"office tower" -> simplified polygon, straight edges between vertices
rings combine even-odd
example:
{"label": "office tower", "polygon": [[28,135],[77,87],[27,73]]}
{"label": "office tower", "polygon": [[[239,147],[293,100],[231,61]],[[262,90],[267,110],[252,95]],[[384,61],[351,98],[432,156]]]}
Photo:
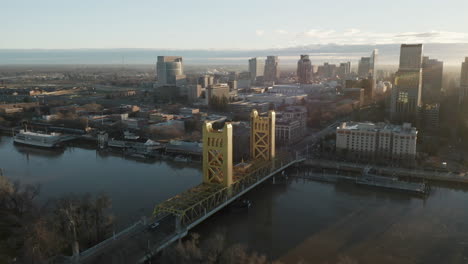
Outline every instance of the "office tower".
{"label": "office tower", "polygon": [[266,62],[265,63],[264,76],[264,80],[267,82],[276,82],[279,80],[280,76],[280,72],[278,64],[279,60],[278,61],[278,56],[267,56]]}
{"label": "office tower", "polygon": [[359,62],[358,65],[358,76],[362,78],[366,78],[369,74],[370,70],[370,57],[362,57]]}
{"label": "office tower", "polygon": [[228,80],[227,83],[229,87],[230,92],[231,91],[234,91],[238,89],[237,80]]}
{"label": "office tower", "polygon": [[423,61],[422,66],[423,70],[422,85],[422,102],[425,104],[430,104],[439,102],[440,100],[442,84],[443,70],[443,62],[435,59],[431,59],[428,57],[423,57]]}
{"label": "office tower", "polygon": [[238,80],[238,73],[234,71],[232,71],[228,73],[228,81],[231,81]]}
{"label": "office tower", "polygon": [[264,63],[262,60],[255,57],[250,59],[249,60],[249,69],[251,80],[254,81],[259,77],[263,76],[264,74]]}
{"label": "office tower", "polygon": [[376,63],[377,59],[378,51],[377,49],[374,49],[370,57],[362,57],[359,62],[358,65],[358,76],[362,78],[367,78],[369,77],[374,78],[375,68]]}
{"label": "office tower", "polygon": [[347,63],[340,63],[340,64],[336,72],[339,78],[344,79],[350,74],[351,64],[350,62],[345,62]]}
{"label": "office tower", "polygon": [[378,54],[378,49],[374,49],[371,56],[370,65],[370,76],[373,78],[371,79],[375,79],[376,69]]}
{"label": "office tower", "polygon": [[467,99],[465,98],[468,97],[468,57],[466,57],[464,62],[462,63],[461,72],[460,92],[460,102],[461,102]]}
{"label": "office tower", "polygon": [[422,70],[422,64],[423,44],[401,44],[400,62],[399,69],[395,76],[395,86],[392,91],[391,104],[391,119],[395,122],[409,122],[416,123],[418,112],[421,106]]}
{"label": "office tower", "polygon": [[182,57],[176,56],[158,56],[157,63],[157,72],[158,84],[159,86],[168,85],[176,85],[176,81],[184,78],[183,72],[183,68]]}
{"label": "office tower", "polygon": [[200,84],[202,88],[206,88],[210,85],[213,85],[214,83],[214,76],[209,75],[205,75],[200,77],[199,76],[198,84]]}
{"label": "office tower", "polygon": [[337,69],[336,65],[332,64],[330,64],[327,62],[322,65],[318,66],[317,73],[317,75],[321,77],[322,78],[335,78],[337,73]]}
{"label": "office tower", "polygon": [[309,60],[309,55],[300,55],[300,60],[298,61],[297,68],[297,74],[299,83],[304,84],[306,84],[311,83],[312,79],[312,66],[310,58]]}

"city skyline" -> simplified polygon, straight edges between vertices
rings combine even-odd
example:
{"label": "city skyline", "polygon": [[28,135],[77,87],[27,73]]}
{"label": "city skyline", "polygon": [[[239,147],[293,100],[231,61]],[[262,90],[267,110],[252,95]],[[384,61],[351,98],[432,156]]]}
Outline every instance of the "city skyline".
{"label": "city skyline", "polygon": [[[294,0],[286,3],[278,1],[255,1],[254,3],[240,0],[233,5],[226,6],[219,2],[210,0],[194,3],[187,1],[181,1],[177,12],[166,12],[174,7],[168,2],[141,1],[137,4],[128,5],[128,1],[99,2],[81,1],[72,7],[63,2],[55,0],[39,1],[11,1],[3,4],[5,27],[0,28],[0,35],[7,36],[0,44],[0,49],[35,49],[116,48],[214,49],[261,49],[294,47],[313,44],[378,44],[423,43],[468,43],[468,32],[464,26],[467,22],[463,12],[468,8],[468,2],[460,0],[453,0],[441,6],[439,1],[405,1],[399,0],[372,6],[367,0],[347,1],[338,1],[340,6],[302,0]],[[305,15],[298,16],[298,10],[311,10]],[[385,18],[396,16],[409,18],[404,20]],[[269,14],[271,19],[264,19],[260,14]],[[201,34],[214,37],[200,38]]]}

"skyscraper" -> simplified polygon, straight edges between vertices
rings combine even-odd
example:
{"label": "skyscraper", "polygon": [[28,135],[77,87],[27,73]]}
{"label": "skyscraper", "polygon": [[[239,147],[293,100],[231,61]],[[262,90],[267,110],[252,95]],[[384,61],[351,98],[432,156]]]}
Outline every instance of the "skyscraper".
{"label": "skyscraper", "polygon": [[158,56],[157,63],[156,68],[157,66],[157,72],[158,84],[159,86],[168,85],[176,85],[176,81],[185,78],[183,74],[183,68],[182,57],[176,56]]}
{"label": "skyscraper", "polygon": [[378,50],[374,49],[370,57],[362,57],[359,62],[358,65],[358,76],[362,78],[367,78],[369,77],[374,78],[375,71],[375,67],[377,60]]}
{"label": "skyscraper", "polygon": [[278,56],[267,56],[266,62],[265,63],[264,76],[264,80],[268,82],[276,82],[279,80],[280,76],[280,72],[278,64]]}
{"label": "skyscraper", "polygon": [[460,92],[460,102],[466,99],[467,96],[468,98],[468,57],[466,57],[464,62],[462,62],[461,73]]}
{"label": "skyscraper", "polygon": [[426,104],[438,103],[441,95],[442,82],[443,72],[443,62],[435,59],[431,59],[428,57],[423,57],[423,61],[422,66],[423,70],[422,85],[422,103]]}
{"label": "skyscraper", "polygon": [[342,79],[344,79],[350,74],[351,64],[350,62],[345,62],[347,63],[340,63],[340,64],[336,72],[337,75]]}
{"label": "skyscraper", "polygon": [[306,84],[311,83],[312,79],[312,66],[310,58],[309,60],[309,55],[300,55],[300,60],[298,61],[297,68],[297,74],[299,83],[304,84]]}
{"label": "skyscraper", "polygon": [[399,70],[397,72],[395,78],[395,86],[392,91],[391,104],[391,119],[395,122],[409,122],[416,123],[418,112],[421,105],[422,75],[423,44],[402,44],[401,46]]}
{"label": "skyscraper", "polygon": [[362,78],[367,78],[368,74],[369,76],[370,68],[370,57],[362,57],[359,62],[358,65],[358,76]]}
{"label": "skyscraper", "polygon": [[255,57],[250,59],[249,60],[249,69],[251,80],[254,81],[259,77],[263,76],[264,74],[264,63],[262,60]]}

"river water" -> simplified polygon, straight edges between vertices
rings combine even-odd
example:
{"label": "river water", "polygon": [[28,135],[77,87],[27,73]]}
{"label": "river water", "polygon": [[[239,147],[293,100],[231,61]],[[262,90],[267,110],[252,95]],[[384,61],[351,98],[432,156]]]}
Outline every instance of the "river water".
{"label": "river water", "polygon": [[[455,185],[448,186],[432,185],[431,194],[425,199],[406,194],[354,186],[353,184],[328,184],[294,178],[297,169],[290,169],[287,174],[291,176],[286,180],[277,178],[275,182],[270,180],[245,195],[253,204],[252,209],[243,211],[222,210],[197,227],[193,231],[201,234],[202,238],[218,232],[224,233],[228,244],[241,243],[258,252],[285,263],[296,263],[301,259],[309,263],[369,263],[468,263],[468,189]],[[99,155],[93,148],[69,147],[62,151],[47,151],[13,145],[11,137],[2,136],[0,140],[0,166],[8,177],[27,183],[40,183],[42,187],[40,200],[44,200],[70,193],[91,193],[106,192],[113,200],[113,210],[120,228],[139,219],[141,215],[148,215],[155,204],[168,198],[201,182],[201,164],[186,164],[167,162],[146,163],[117,156]]]}
{"label": "river water", "polygon": [[13,144],[12,137],[0,136],[0,165],[5,175],[11,179],[32,184],[40,183],[41,189],[40,200],[45,201],[63,196],[71,193],[78,194],[91,193],[89,194],[106,193],[112,200],[112,211],[116,218],[116,229],[121,229],[141,219],[143,215],[149,216],[154,205],[167,199],[201,182],[201,164],[191,164],[160,161],[150,163],[139,160],[125,158],[114,154],[99,154],[91,145],[89,149],[69,146],[61,150],[55,150],[41,149]]}

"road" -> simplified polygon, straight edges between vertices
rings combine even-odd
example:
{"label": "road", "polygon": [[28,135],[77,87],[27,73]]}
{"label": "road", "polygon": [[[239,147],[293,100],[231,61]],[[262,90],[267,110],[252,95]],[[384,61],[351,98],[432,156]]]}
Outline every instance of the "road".
{"label": "road", "polygon": [[168,216],[158,221],[159,225],[155,228],[150,228],[151,223],[147,225],[142,225],[136,228],[129,233],[91,252],[87,251],[83,252],[79,262],[85,264],[98,263],[113,263],[117,264],[132,263],[137,263],[140,261],[141,257],[147,254],[153,249],[158,247],[171,236],[172,236],[175,230],[175,218],[172,216]]}

